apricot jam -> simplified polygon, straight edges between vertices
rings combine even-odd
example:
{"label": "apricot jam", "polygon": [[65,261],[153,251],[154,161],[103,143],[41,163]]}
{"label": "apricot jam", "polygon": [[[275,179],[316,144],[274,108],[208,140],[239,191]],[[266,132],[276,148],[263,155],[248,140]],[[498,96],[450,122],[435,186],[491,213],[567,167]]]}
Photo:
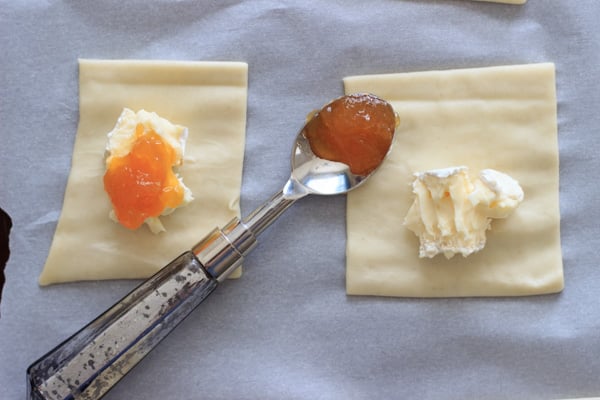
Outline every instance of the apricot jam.
{"label": "apricot jam", "polygon": [[396,115],[391,105],[373,94],[360,93],[344,96],[335,100],[324,107],[306,124],[305,135],[314,154],[323,159],[344,163],[348,165],[352,173],[358,175],[367,175],[380,165],[387,153],[391,145],[396,125]]}
{"label": "apricot jam", "polygon": [[167,208],[176,208],[183,200],[183,189],[177,177],[172,168],[176,163],[177,156],[173,148],[169,145],[152,129],[146,130],[142,124],[137,124],[135,134],[136,138],[129,153],[121,157],[113,157],[110,161],[103,179],[105,189],[109,196],[118,221],[124,226],[130,229],[136,229],[142,225],[145,219],[158,216]]}

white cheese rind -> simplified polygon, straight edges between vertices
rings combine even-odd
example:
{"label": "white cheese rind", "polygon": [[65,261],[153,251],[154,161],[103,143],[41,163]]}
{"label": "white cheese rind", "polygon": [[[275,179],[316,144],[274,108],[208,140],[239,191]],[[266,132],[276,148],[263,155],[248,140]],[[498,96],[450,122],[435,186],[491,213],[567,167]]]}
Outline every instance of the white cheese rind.
{"label": "white cheese rind", "polygon": [[479,173],[479,178],[476,182],[477,188],[480,189],[472,194],[471,201],[476,204],[480,212],[491,218],[507,218],[524,199],[524,194],[523,190],[517,181],[508,175],[492,169],[484,169]]}
{"label": "white cheese rind", "polygon": [[143,109],[136,112],[128,108],[124,108],[117,121],[114,128],[107,135],[108,139],[106,147],[106,151],[109,153],[106,160],[107,166],[112,156],[121,157],[129,153],[136,138],[135,133],[136,126],[141,123],[147,130],[152,129],[159,135],[174,149],[177,156],[176,165],[181,165],[183,161],[183,157],[185,150],[185,145],[188,135],[188,129],[183,126],[174,124],[154,112],[149,112]]}

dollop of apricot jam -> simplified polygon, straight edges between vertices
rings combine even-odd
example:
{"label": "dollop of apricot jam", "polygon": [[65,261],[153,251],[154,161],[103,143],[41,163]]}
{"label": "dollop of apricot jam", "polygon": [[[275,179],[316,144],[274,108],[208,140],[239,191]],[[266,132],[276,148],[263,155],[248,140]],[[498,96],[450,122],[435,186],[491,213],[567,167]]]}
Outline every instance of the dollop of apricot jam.
{"label": "dollop of apricot jam", "polygon": [[135,140],[129,153],[121,157],[113,157],[109,163],[103,179],[105,190],[109,196],[118,221],[124,226],[130,229],[136,229],[142,225],[147,218],[159,216],[167,208],[174,208],[183,202],[184,191],[177,177],[171,168],[177,163],[177,156],[174,149],[163,140],[160,135],[151,129],[146,130],[142,124],[136,124]]}
{"label": "dollop of apricot jam", "polygon": [[364,93],[342,96],[322,108],[307,124],[304,133],[314,154],[321,158],[332,161],[341,162],[349,166],[351,172],[356,175],[367,175],[380,165],[391,146],[395,129],[397,124],[396,115],[391,105],[384,100],[372,94]]}

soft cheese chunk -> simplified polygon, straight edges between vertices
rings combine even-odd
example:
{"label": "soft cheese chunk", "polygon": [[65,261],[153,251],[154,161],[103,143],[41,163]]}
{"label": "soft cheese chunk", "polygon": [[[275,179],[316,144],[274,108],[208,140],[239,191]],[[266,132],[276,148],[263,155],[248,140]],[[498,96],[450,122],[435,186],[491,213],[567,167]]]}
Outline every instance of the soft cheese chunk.
{"label": "soft cheese chunk", "polygon": [[107,134],[108,140],[106,146],[107,156],[106,161],[107,165],[113,157],[120,157],[129,153],[136,138],[135,135],[136,125],[141,124],[148,130],[153,130],[165,140],[174,150],[177,156],[177,165],[181,165],[185,149],[185,145],[188,135],[188,129],[184,126],[173,124],[168,120],[159,116],[154,112],[149,112],[143,109],[136,112],[128,108],[124,108],[118,119],[116,124],[112,131]]}
{"label": "soft cheese chunk", "polygon": [[470,179],[467,167],[462,166],[432,170],[415,174],[415,179],[412,185],[415,198],[405,218],[404,224],[420,238],[419,256],[431,258],[442,252],[448,259],[459,253],[465,257],[482,249],[486,242],[486,230],[490,228],[491,218],[505,218],[516,208],[523,199],[523,192],[517,181],[505,174],[489,169],[481,171],[479,177],[473,180]]}
{"label": "soft cheese chunk", "polygon": [[[156,135],[167,149],[172,159],[167,163],[166,168],[179,167],[183,162],[183,157],[188,131],[185,127],[173,124],[165,118],[159,117],[156,113],[143,110],[135,112],[126,107],[122,112],[113,130],[108,133],[108,139],[106,147],[106,167],[108,172],[115,166],[115,159],[127,157],[135,148],[141,136],[148,135]],[[161,215],[167,215],[173,212],[176,208],[184,206],[190,202],[193,198],[191,191],[183,182],[182,178],[176,174],[173,178],[173,183],[161,191],[166,194],[166,190],[179,192],[181,201],[176,200],[177,205],[172,204],[161,206],[157,213]],[[151,187],[158,183],[151,179],[150,172],[157,169],[152,165],[140,165],[139,161],[135,168],[141,168],[130,173],[137,183],[136,185]],[[119,193],[109,193],[114,206],[109,215],[114,221],[124,223],[118,217],[118,212],[115,211],[115,195],[123,196],[124,191],[131,191],[126,195],[138,197],[143,196],[132,185],[121,183],[127,187],[120,188]],[[157,214],[144,218],[147,214],[141,214],[138,224],[146,223],[154,234],[165,230]],[[127,204],[146,206],[148,202],[147,198],[138,201],[128,200]],[[145,157],[153,165],[156,155],[143,155],[139,157]],[[139,213],[142,213],[137,208],[120,212]],[[133,167],[129,165],[123,165],[124,171],[130,171]],[[156,143],[150,144],[148,148],[156,147]]]}
{"label": "soft cheese chunk", "polygon": [[508,175],[492,169],[485,169],[480,172],[479,179],[474,182],[475,189],[469,196],[470,202],[476,206],[478,211],[488,217],[493,218],[505,218],[509,216],[519,204],[523,201],[524,193],[521,187],[517,181]]}

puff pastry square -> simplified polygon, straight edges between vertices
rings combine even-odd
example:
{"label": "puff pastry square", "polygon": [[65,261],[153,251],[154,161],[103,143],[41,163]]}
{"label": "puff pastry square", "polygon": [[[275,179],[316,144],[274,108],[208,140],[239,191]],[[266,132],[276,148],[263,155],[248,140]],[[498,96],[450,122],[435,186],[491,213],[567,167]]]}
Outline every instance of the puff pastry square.
{"label": "puff pastry square", "polygon": [[[344,81],[346,93],[369,91],[391,102],[401,119],[389,157],[375,175],[359,190],[349,193],[347,200],[347,251],[346,286],[348,294],[411,297],[517,296],[560,292],[563,288],[563,270],[560,237],[559,189],[559,171],[555,69],[552,63],[491,67],[485,68],[348,77]],[[505,172],[519,181],[525,193],[525,199],[509,219],[493,221],[486,246],[482,251],[465,258],[457,256],[449,260],[442,256],[422,260],[418,256],[418,238],[402,225],[413,198],[411,184],[415,172],[466,164],[473,171],[490,168]]]}
{"label": "puff pastry square", "polygon": [[[222,226],[241,212],[239,207],[245,139],[248,65],[240,62],[132,61],[116,60],[79,60],[79,100],[80,114],[71,167],[61,213],[46,263],[39,278],[40,285],[71,281],[90,280],[147,278],[184,251],[189,249],[215,227]],[[110,202],[103,188],[105,136],[114,126],[124,107],[152,111],[176,124],[188,127],[189,131],[183,166],[179,170],[195,198],[191,203],[162,219],[166,231],[154,236],[146,226],[132,232],[109,219]]]}

